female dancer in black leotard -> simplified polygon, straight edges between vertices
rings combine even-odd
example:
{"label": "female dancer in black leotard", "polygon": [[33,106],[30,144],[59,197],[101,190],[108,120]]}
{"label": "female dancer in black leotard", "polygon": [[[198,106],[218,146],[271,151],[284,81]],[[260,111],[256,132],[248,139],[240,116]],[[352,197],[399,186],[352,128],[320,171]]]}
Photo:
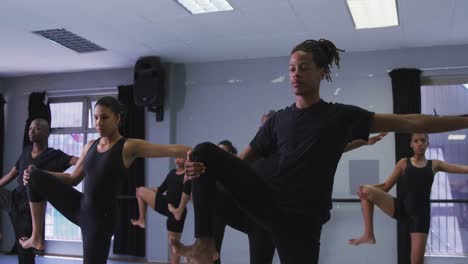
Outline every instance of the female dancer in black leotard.
{"label": "female dancer in black leotard", "polygon": [[[103,97],[98,100],[95,107],[94,119],[96,128],[101,137],[86,144],[74,171],[70,174],[66,173],[48,173],[38,169],[30,168],[23,176],[25,184],[29,190],[30,207],[39,206],[47,200],[70,221],[80,226],[83,239],[83,260],[85,264],[93,264],[106,263],[108,256],[111,240],[114,230],[116,197],[129,167],[137,157],[185,157],[190,148],[182,145],[159,145],[138,139],[124,139],[118,129],[121,116],[121,108],[119,102],[113,97]],[[42,230],[44,215],[35,213],[32,220],[40,224],[32,225],[39,228],[34,229],[31,238],[21,238],[20,242],[24,248],[33,247],[43,241]],[[77,191],[71,186],[78,184],[86,175],[87,178],[83,193]]]}
{"label": "female dancer in black leotard", "polygon": [[[373,230],[373,208],[375,204],[384,212],[391,217],[400,220],[407,220],[410,228],[411,246],[411,263],[416,264],[423,263],[426,243],[430,224],[430,196],[431,188],[434,178],[434,174],[440,171],[451,173],[468,173],[468,166],[451,164],[438,160],[426,160],[425,156],[425,152],[429,144],[427,134],[413,134],[410,145],[415,155],[410,158],[403,158],[398,162],[389,178],[383,184],[361,186],[358,193],[361,200],[362,210],[365,226],[364,234],[360,238],[348,240],[351,245],[358,245],[364,243],[371,244],[375,244],[376,242]],[[405,187],[402,197],[395,198],[387,192],[393,187],[397,180],[405,182],[401,185]]]}

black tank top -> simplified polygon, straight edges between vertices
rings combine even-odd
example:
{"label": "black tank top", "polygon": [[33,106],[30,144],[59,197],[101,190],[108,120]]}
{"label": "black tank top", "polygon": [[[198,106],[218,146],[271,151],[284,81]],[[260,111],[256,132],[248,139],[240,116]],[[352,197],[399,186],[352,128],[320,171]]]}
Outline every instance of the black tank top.
{"label": "black tank top", "polygon": [[429,205],[430,203],[430,198],[431,190],[434,178],[434,173],[432,169],[432,160],[428,160],[426,166],[421,168],[415,167],[412,163],[410,157],[407,160],[407,166],[400,180],[402,181],[405,191],[400,196],[410,208],[408,209],[417,209],[422,206]]}
{"label": "black tank top", "polygon": [[101,138],[99,138],[91,146],[86,155],[84,162],[84,171],[86,176],[86,180],[84,188],[84,194],[82,202],[82,207],[90,209],[108,210],[114,208],[116,195],[121,191],[121,186],[129,170],[125,168],[122,156],[123,147],[125,142],[125,138],[122,138],[106,151],[101,153],[96,150]]}

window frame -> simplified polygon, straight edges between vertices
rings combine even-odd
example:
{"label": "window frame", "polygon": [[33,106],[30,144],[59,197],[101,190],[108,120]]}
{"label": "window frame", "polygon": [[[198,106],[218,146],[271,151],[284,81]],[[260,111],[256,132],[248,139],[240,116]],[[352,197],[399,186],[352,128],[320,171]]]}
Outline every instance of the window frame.
{"label": "window frame", "polygon": [[[89,128],[89,123],[88,116],[90,116],[92,105],[90,104],[103,96],[90,95],[92,96],[84,96],[57,98],[50,98],[49,101],[50,104],[57,103],[78,102],[82,102],[83,104],[82,122],[81,127],[59,127],[51,128],[50,134],[62,134],[79,133],[83,133],[84,137],[84,143],[88,142],[87,138],[89,133],[98,133],[94,126]],[[112,94],[108,95],[112,97]],[[91,119],[93,118],[91,115]],[[53,123],[53,116],[52,121]]]}

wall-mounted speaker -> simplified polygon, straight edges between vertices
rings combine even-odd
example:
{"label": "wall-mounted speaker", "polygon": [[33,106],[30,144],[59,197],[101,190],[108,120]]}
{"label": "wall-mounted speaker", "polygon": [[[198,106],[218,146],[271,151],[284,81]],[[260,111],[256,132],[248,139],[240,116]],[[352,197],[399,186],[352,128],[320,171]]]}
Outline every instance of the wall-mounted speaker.
{"label": "wall-mounted speaker", "polygon": [[149,111],[156,112],[156,121],[162,121],[164,112],[165,82],[165,72],[163,66],[160,61],[159,57],[150,56],[148,57],[143,57],[137,60],[134,71],[134,100],[136,105],[141,106],[147,106]]}

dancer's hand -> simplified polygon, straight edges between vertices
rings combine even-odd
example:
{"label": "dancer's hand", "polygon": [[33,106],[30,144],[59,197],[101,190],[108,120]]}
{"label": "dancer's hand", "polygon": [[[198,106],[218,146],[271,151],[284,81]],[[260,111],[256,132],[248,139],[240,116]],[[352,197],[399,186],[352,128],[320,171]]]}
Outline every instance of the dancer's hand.
{"label": "dancer's hand", "polygon": [[23,176],[23,184],[26,185],[28,184],[30,177],[30,175],[31,171],[36,167],[33,165],[29,165],[27,169],[25,171],[24,169]]}
{"label": "dancer's hand", "polygon": [[192,162],[191,159],[191,151],[187,151],[187,157],[185,165],[185,173],[184,182],[188,180],[194,180],[200,177],[200,175],[205,173],[206,172],[206,168],[204,164],[200,162]]}
{"label": "dancer's hand", "polygon": [[387,132],[385,133],[381,133],[375,136],[369,138],[367,144],[368,145],[373,145],[385,137],[388,133]]}

